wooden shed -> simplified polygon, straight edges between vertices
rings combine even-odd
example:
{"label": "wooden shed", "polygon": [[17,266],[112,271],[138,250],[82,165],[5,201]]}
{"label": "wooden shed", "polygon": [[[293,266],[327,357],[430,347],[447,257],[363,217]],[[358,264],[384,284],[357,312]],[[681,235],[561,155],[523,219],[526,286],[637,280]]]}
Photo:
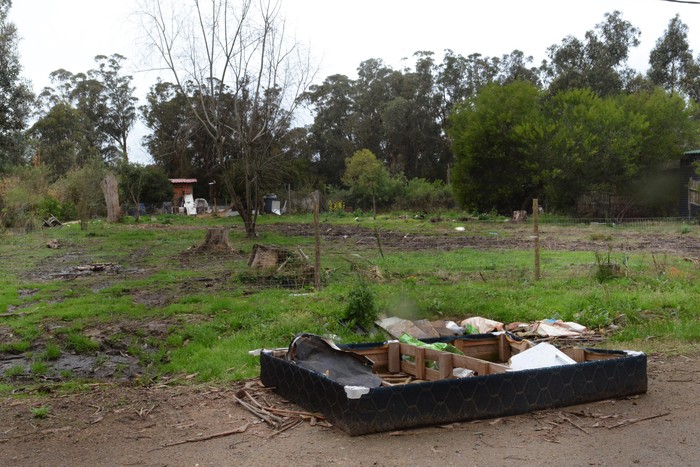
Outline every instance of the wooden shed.
{"label": "wooden shed", "polygon": [[173,186],[173,205],[178,207],[178,201],[186,195],[193,195],[193,185],[197,183],[197,179],[186,179],[182,178],[180,179],[169,179],[169,180]]}

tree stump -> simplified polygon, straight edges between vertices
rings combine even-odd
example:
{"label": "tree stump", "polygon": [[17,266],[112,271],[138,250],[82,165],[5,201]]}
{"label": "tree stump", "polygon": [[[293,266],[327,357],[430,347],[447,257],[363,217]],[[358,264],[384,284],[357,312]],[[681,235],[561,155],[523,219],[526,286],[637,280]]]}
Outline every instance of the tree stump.
{"label": "tree stump", "polygon": [[215,228],[208,228],[207,231],[204,243],[197,249],[201,251],[232,250],[232,247],[229,241],[229,236],[230,228],[217,227]]}

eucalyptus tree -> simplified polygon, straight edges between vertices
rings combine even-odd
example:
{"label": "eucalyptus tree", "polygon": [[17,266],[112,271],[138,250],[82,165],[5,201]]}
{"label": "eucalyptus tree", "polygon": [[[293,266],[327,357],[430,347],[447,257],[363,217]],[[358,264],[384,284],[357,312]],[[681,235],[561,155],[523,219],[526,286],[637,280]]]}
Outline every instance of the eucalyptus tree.
{"label": "eucalyptus tree", "polygon": [[146,127],[152,131],[143,138],[143,143],[156,164],[165,170],[168,175],[173,178],[187,178],[193,175],[196,165],[195,156],[198,152],[193,143],[197,140],[193,136],[197,122],[191,118],[188,98],[182,94],[177,86],[171,83],[158,80],[156,84],[152,85],[146,97],[146,103],[139,108]]}
{"label": "eucalyptus tree", "polygon": [[313,119],[308,130],[309,158],[315,174],[325,183],[337,185],[341,180],[341,175],[345,162],[345,158],[356,150],[356,136],[355,127],[357,119],[354,110],[354,105],[356,88],[354,82],[344,75],[331,75],[324,79],[323,83],[311,85],[306,93],[301,95],[300,100],[310,109]]}
{"label": "eucalyptus tree", "polygon": [[59,102],[52,106],[45,114],[41,116],[29,130],[29,134],[34,140],[37,153],[40,157],[42,162],[51,168],[51,176],[55,179],[63,176],[73,169],[81,167],[88,161],[100,157],[99,151],[88,138],[87,130],[91,125],[86,115],[67,103]]}
{"label": "eucalyptus tree", "polygon": [[405,68],[402,72],[390,75],[392,93],[389,100],[383,103],[380,113],[381,122],[385,140],[384,159],[392,173],[403,173],[408,180],[416,177],[445,180],[447,176],[447,169],[451,160],[451,153],[444,137],[441,116],[441,96],[436,85],[437,69],[432,52],[419,51],[414,54],[416,60],[415,69]]}
{"label": "eucalyptus tree", "polygon": [[94,115],[94,119],[98,124],[98,130],[106,136],[110,145],[105,149],[113,154],[113,158],[120,158],[125,162],[129,163],[127,139],[137,117],[136,103],[138,99],[134,96],[135,88],[132,84],[133,77],[129,75],[124,75],[122,64],[126,57],[117,54],[109,56],[99,55],[94,58],[99,67],[88,71],[88,77],[99,84],[101,103],[96,107],[104,112],[100,115]]}
{"label": "eucalyptus tree", "polygon": [[605,21],[598,24],[594,30],[587,31],[583,40],[570,36],[565,37],[560,44],[551,45],[548,50],[549,61],[544,67],[550,93],[555,94],[559,91],[580,88],[589,88],[602,97],[614,95],[626,89],[630,81],[634,79],[636,73],[627,65],[630,49],[639,46],[640,30],[624,19],[619,11],[605,14]]}
{"label": "eucalyptus tree", "polygon": [[401,72],[393,70],[380,59],[372,59],[364,60],[357,69],[358,77],[355,83],[356,90],[353,109],[356,119],[354,128],[357,147],[368,149],[381,160],[386,160],[386,152],[387,142],[383,127],[382,112],[385,106],[398,95],[397,86]]}
{"label": "eucalyptus tree", "polygon": [[[211,142],[211,153],[206,155],[221,172],[224,185],[243,221],[248,236],[255,236],[258,207],[262,195],[260,182],[266,173],[283,170],[277,162],[284,157],[278,143],[287,131],[298,103],[297,96],[305,90],[313,74],[307,58],[297,43],[290,42],[280,10],[280,4],[275,2],[240,0],[142,0],[141,18],[150,48],[160,60],[178,89],[188,100],[190,111]],[[194,93],[187,93],[188,82],[197,89]]]}
{"label": "eucalyptus tree", "polygon": [[[81,115],[76,120],[82,122],[82,138],[99,150],[104,161],[110,164],[116,164],[123,161],[128,163],[128,136],[136,120],[136,105],[137,99],[134,95],[135,89],[132,85],[133,77],[122,74],[122,62],[126,59],[117,53],[110,56],[99,55],[94,58],[98,67],[85,72],[73,73],[64,69],[56,70],[49,75],[53,86],[44,88],[40,96],[42,107],[40,120],[58,111],[63,107],[68,106],[77,111]],[[77,139],[76,135],[66,133],[64,139]],[[57,136],[57,129],[53,136]],[[51,111],[58,106],[56,111]]]}
{"label": "eucalyptus tree", "polygon": [[2,66],[0,70],[0,172],[6,170],[11,166],[25,162],[25,142],[23,132],[30,116],[34,97],[26,80],[22,78],[21,73],[22,69],[17,48],[19,39],[16,26],[7,19],[12,4],[11,0],[0,0],[0,62]]}
{"label": "eucalyptus tree", "polygon": [[662,37],[658,39],[655,46],[650,53],[649,61],[650,67],[647,74],[653,84],[662,87],[671,94],[680,93],[687,95],[693,94],[694,84],[698,77],[697,66],[688,42],[688,27],[681,20],[677,14],[669,23]]}
{"label": "eucalyptus tree", "polygon": [[496,80],[502,84],[509,84],[515,81],[527,81],[532,83],[539,87],[541,86],[540,71],[537,67],[532,66],[533,56],[527,56],[521,51],[516,49],[509,54],[504,54],[498,61],[498,67],[499,71]]}

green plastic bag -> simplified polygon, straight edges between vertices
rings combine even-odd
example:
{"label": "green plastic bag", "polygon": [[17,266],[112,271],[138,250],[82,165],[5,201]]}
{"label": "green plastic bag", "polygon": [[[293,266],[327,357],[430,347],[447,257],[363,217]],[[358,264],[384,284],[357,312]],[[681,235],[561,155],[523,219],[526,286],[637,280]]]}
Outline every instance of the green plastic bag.
{"label": "green plastic bag", "polygon": [[399,339],[400,342],[403,343],[431,349],[435,350],[444,351],[460,355],[464,355],[463,352],[454,346],[448,343],[441,342],[431,343],[429,344],[421,341],[405,333],[403,333]]}

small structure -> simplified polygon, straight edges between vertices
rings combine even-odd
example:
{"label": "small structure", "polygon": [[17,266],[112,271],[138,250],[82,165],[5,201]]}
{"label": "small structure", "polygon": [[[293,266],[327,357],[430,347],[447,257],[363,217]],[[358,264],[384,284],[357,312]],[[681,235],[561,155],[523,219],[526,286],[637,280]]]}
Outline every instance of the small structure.
{"label": "small structure", "polygon": [[700,175],[695,171],[700,162],[700,150],[692,150],[684,153],[680,161],[680,191],[679,216],[687,218],[696,217],[700,212]]}
{"label": "small structure", "polygon": [[169,180],[173,186],[173,206],[180,206],[179,201],[185,198],[186,195],[193,195],[193,185],[197,183],[197,179],[192,178],[190,179],[183,178],[179,179],[169,179]]}

